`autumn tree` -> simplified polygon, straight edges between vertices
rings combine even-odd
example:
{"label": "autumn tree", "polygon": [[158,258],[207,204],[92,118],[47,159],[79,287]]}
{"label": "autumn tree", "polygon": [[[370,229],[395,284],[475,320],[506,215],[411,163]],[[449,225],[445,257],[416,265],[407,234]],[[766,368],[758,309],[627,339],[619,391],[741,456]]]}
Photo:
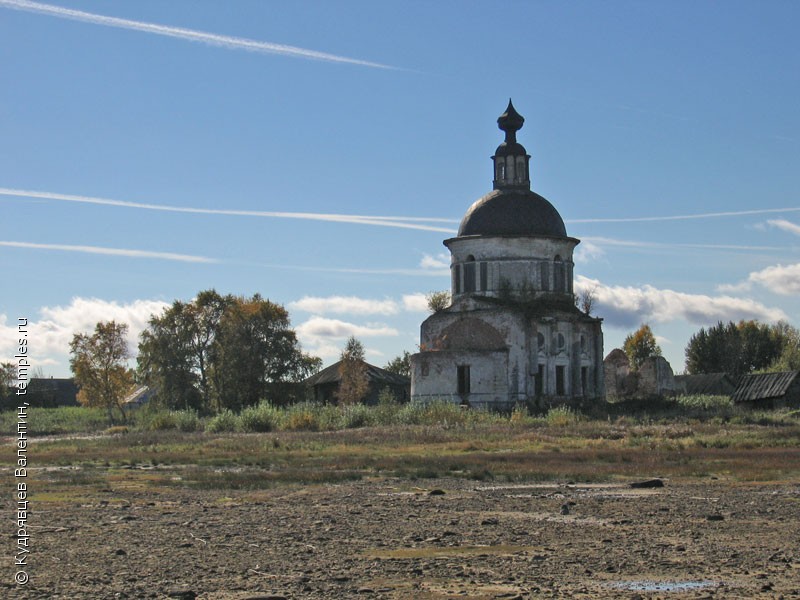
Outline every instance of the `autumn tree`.
{"label": "autumn tree", "polygon": [[384,369],[390,372],[407,377],[411,376],[410,354],[408,351],[404,351],[401,355],[397,356],[385,365]]}
{"label": "autumn tree", "polygon": [[93,335],[75,334],[70,344],[70,366],[79,390],[77,398],[83,406],[100,407],[107,409],[110,422],[114,423],[114,410],[118,412],[122,421],[127,420],[122,405],[122,401],[133,386],[133,374],[126,364],[129,354],[126,337],[128,329],[128,325],[111,321],[97,323]]}
{"label": "autumn tree", "polygon": [[632,370],[638,370],[647,358],[654,356],[660,356],[662,352],[649,325],[644,323],[637,331],[630,334],[625,338],[623,345],[623,349],[629,360]]}
{"label": "autumn tree", "polygon": [[340,357],[340,364],[339,369],[340,381],[336,396],[341,404],[355,404],[363,400],[369,390],[369,382],[365,360],[365,354],[363,344],[352,335],[347,341]]}

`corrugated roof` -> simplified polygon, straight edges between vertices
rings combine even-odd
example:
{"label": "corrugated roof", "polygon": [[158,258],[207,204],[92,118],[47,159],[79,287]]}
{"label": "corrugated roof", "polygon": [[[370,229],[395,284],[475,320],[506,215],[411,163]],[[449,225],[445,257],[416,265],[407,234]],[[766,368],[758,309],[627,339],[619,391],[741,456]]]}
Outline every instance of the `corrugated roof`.
{"label": "corrugated roof", "polygon": [[[371,382],[389,384],[401,386],[410,385],[410,379],[362,361],[367,370],[367,376]],[[339,367],[342,361],[338,361],[332,365],[311,376],[304,381],[305,384],[311,386],[328,383],[336,383],[340,381],[341,377],[339,371]]]}
{"label": "corrugated roof", "polygon": [[740,379],[738,387],[732,397],[733,402],[749,402],[783,397],[800,373],[796,371],[787,372],[756,374],[745,375]]}
{"label": "corrugated roof", "polygon": [[700,395],[704,394],[713,395],[730,395],[736,388],[736,383],[725,373],[709,373],[705,374],[681,375],[674,376],[675,382],[682,386],[686,394],[693,395]]}

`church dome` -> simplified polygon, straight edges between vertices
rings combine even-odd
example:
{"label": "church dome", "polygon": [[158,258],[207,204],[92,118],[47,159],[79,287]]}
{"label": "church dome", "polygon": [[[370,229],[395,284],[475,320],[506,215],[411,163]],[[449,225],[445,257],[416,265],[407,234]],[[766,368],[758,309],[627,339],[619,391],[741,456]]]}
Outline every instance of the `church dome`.
{"label": "church dome", "polygon": [[523,125],[525,119],[516,111],[510,99],[507,109],[497,120],[498,126],[505,134],[505,138],[492,157],[494,168],[493,191],[479,199],[469,208],[460,225],[457,237],[474,236],[528,236],[567,237],[565,226],[560,215],[550,202],[530,189],[529,156],[523,146],[517,142],[516,133]]}
{"label": "church dome", "polygon": [[494,190],[477,201],[470,207],[461,222],[458,232],[458,237],[478,235],[487,236],[500,235],[566,237],[566,228],[560,215],[550,202],[543,197],[529,190]]}

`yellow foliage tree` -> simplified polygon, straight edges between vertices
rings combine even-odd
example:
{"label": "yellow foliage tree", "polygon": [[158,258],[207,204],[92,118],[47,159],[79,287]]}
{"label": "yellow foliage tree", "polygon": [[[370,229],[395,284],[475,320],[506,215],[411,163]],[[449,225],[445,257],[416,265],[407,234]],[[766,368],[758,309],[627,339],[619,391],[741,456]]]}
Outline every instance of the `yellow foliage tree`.
{"label": "yellow foliage tree", "polygon": [[114,423],[114,410],[117,410],[123,422],[127,419],[122,407],[122,401],[133,385],[133,376],[131,370],[127,368],[125,362],[130,357],[126,339],[128,328],[127,324],[122,324],[112,321],[97,323],[93,335],[75,334],[70,344],[71,359],[70,364],[79,390],[77,398],[82,405],[107,409],[110,422]]}

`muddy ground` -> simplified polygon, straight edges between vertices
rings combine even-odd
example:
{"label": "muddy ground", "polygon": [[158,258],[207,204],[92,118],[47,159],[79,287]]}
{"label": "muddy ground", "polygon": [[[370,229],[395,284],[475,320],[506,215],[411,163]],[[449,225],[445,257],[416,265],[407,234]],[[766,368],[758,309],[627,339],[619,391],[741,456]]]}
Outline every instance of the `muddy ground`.
{"label": "muddy ground", "polygon": [[565,484],[516,485],[447,479],[409,481],[380,479],[332,485],[284,487],[248,492],[201,491],[182,488],[127,489],[123,481],[83,501],[33,501],[30,582],[27,586],[13,585],[13,541],[8,538],[2,559],[11,574],[0,585],[0,596],[7,598],[77,599],[198,597],[202,599],[327,598],[800,598],[800,484],[754,485],[721,481],[666,481],[662,489],[632,489],[623,483],[593,485]]}

